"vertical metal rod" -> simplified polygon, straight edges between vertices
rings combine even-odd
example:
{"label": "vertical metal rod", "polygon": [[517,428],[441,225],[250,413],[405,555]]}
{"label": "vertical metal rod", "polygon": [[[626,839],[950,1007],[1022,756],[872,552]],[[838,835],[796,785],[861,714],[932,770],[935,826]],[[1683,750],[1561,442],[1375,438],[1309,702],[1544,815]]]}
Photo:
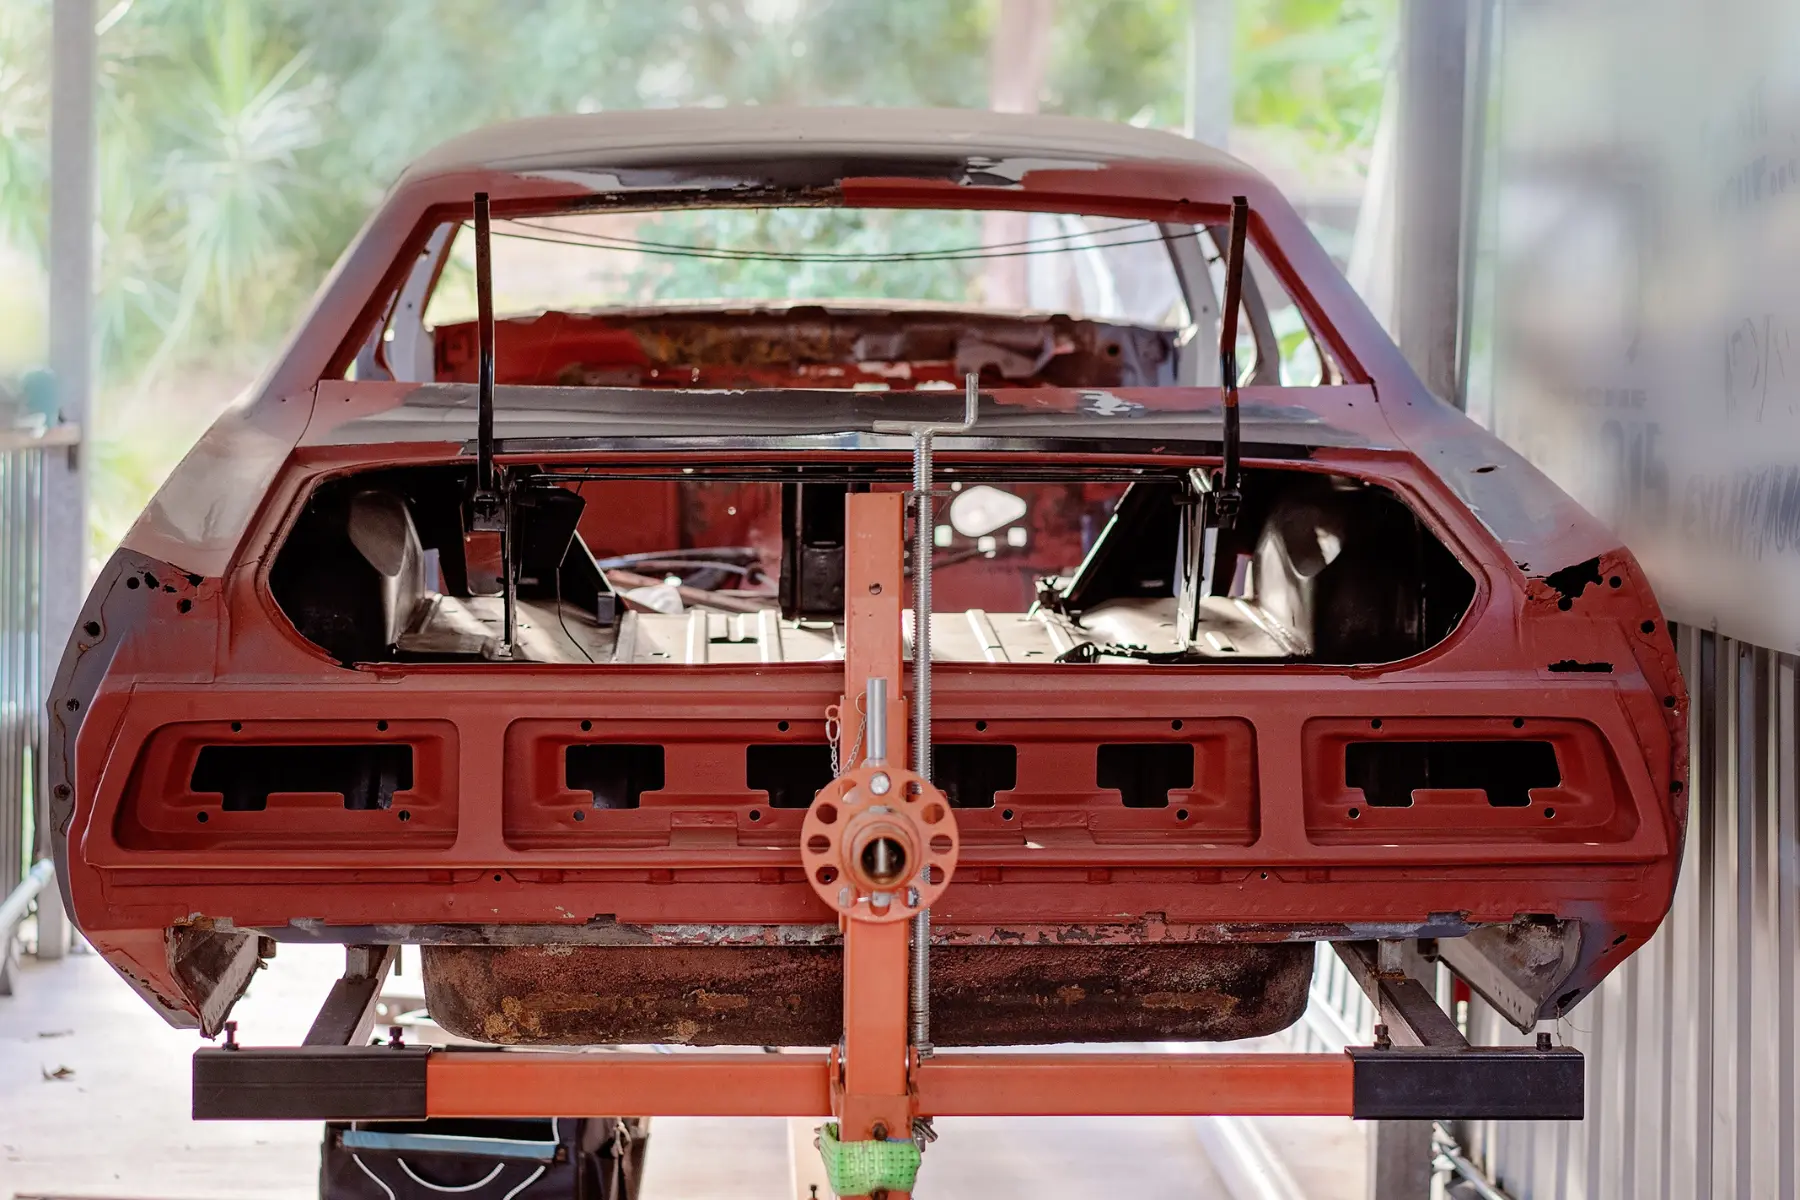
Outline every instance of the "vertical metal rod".
{"label": "vertical metal rod", "polygon": [[1248,207],[1246,197],[1233,197],[1227,249],[1223,300],[1221,314],[1220,351],[1223,410],[1223,460],[1219,487],[1213,501],[1218,527],[1232,529],[1242,503],[1240,476],[1240,413],[1235,348],[1239,310],[1244,283]]}
{"label": "vertical metal rod", "polygon": [[[915,433],[914,458],[915,528],[913,564],[915,588],[914,613],[915,728],[913,742],[915,772],[926,781],[931,781],[933,760],[931,735],[932,689],[930,618],[932,611],[932,565],[935,537],[935,513],[931,494],[933,434],[927,429]],[[922,909],[913,917],[910,979],[911,1039],[920,1058],[930,1056],[929,957],[930,909]],[[966,392],[973,393],[977,385],[973,374],[967,380]]]}
{"label": "vertical metal rod", "polygon": [[867,747],[865,761],[873,766],[885,763],[887,755],[887,681],[885,677],[872,677],[867,681],[865,701],[867,712],[865,717],[866,743]]}
{"label": "vertical metal rod", "polygon": [[492,494],[494,488],[494,347],[495,335],[492,290],[489,194],[477,191],[474,196],[474,227],[478,338],[478,422],[477,445],[478,467],[477,492]]}

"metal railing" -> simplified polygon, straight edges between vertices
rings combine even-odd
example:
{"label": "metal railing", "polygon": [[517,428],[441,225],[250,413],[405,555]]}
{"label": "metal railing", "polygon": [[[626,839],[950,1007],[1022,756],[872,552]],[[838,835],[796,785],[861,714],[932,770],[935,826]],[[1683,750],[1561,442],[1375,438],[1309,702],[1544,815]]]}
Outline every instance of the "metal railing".
{"label": "metal railing", "polygon": [[34,856],[35,775],[43,743],[43,660],[41,606],[44,470],[47,436],[29,436],[0,430],[0,897],[8,893],[21,881]]}
{"label": "metal railing", "polygon": [[47,851],[47,837],[40,826],[38,789],[45,738],[44,702],[46,649],[44,645],[43,594],[45,551],[43,535],[47,454],[66,452],[79,438],[74,427],[54,427],[42,434],[0,428],[0,995],[10,991],[10,965],[16,927],[51,876],[47,863],[33,868]]}

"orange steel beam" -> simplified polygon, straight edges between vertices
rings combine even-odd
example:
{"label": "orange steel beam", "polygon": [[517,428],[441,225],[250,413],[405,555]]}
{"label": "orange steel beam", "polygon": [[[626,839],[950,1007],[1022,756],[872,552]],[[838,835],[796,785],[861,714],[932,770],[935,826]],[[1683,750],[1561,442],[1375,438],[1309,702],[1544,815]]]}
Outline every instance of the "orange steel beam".
{"label": "orange steel beam", "polygon": [[1351,1115],[1353,1100],[1353,1062],[1344,1054],[1066,1054],[942,1053],[918,1064],[914,1074],[919,1112],[932,1116],[1205,1115]]}
{"label": "orange steel beam", "polygon": [[536,1117],[548,1112],[571,1116],[636,1115],[731,1117],[826,1115],[831,1109],[828,1057],[824,1052],[767,1054],[544,1053],[503,1051],[452,1051],[432,1054],[427,1063],[427,1106],[430,1117]]}
{"label": "orange steel beam", "polygon": [[[852,919],[844,923],[844,1050],[842,1083],[833,1105],[844,1141],[910,1137],[912,1108],[908,1085],[908,926],[902,922],[877,923]],[[845,635],[845,697],[841,711],[841,770],[855,766],[869,742],[855,715],[870,678],[887,679],[886,762],[904,766],[908,752],[901,620],[903,597],[903,496],[897,493],[865,493],[846,496]],[[853,756],[847,746],[859,746]]]}
{"label": "orange steel beam", "polygon": [[[947,1052],[918,1063],[913,1073],[919,1113],[932,1116],[1229,1115],[1352,1115],[1352,1059],[1343,1054],[1031,1054]],[[427,1111],[431,1117],[538,1117],[547,1111],[573,1116],[824,1116],[831,1108],[828,1059],[824,1053],[744,1054],[551,1053],[459,1050],[433,1053],[427,1062]]]}

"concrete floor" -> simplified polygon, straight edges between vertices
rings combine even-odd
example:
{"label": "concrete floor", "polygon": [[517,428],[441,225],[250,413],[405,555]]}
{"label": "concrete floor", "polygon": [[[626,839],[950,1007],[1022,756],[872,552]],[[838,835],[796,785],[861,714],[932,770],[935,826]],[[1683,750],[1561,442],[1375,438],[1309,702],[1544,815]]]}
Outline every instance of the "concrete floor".
{"label": "concrete floor", "polygon": [[[85,1200],[300,1200],[316,1196],[320,1127],[310,1123],[193,1123],[189,1118],[189,1060],[198,1035],[168,1028],[91,952],[48,964],[24,957],[16,996],[0,999],[0,1197],[76,1197]],[[1217,1130],[1187,1118],[960,1120],[942,1120],[921,1174],[921,1191],[932,1200],[1130,1196],[1134,1199],[1235,1200],[1230,1162],[1215,1166],[1206,1151],[1218,1144]],[[655,1122],[645,1181],[645,1200],[700,1200],[795,1196],[789,1141],[809,1142],[808,1124],[777,1119],[709,1120],[662,1118]],[[301,1038],[343,959],[336,947],[284,946],[235,1012],[245,1044],[294,1044]],[[1308,1200],[1360,1200],[1363,1169],[1361,1132],[1344,1120],[1295,1119],[1254,1123]]]}

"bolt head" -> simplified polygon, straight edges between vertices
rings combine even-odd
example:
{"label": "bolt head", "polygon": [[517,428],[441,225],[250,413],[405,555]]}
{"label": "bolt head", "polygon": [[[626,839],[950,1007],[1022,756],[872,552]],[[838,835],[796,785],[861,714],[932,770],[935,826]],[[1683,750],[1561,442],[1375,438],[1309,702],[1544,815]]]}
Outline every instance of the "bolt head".
{"label": "bolt head", "polygon": [[876,795],[886,795],[892,788],[892,779],[884,772],[878,772],[870,780],[868,785],[871,792]]}

